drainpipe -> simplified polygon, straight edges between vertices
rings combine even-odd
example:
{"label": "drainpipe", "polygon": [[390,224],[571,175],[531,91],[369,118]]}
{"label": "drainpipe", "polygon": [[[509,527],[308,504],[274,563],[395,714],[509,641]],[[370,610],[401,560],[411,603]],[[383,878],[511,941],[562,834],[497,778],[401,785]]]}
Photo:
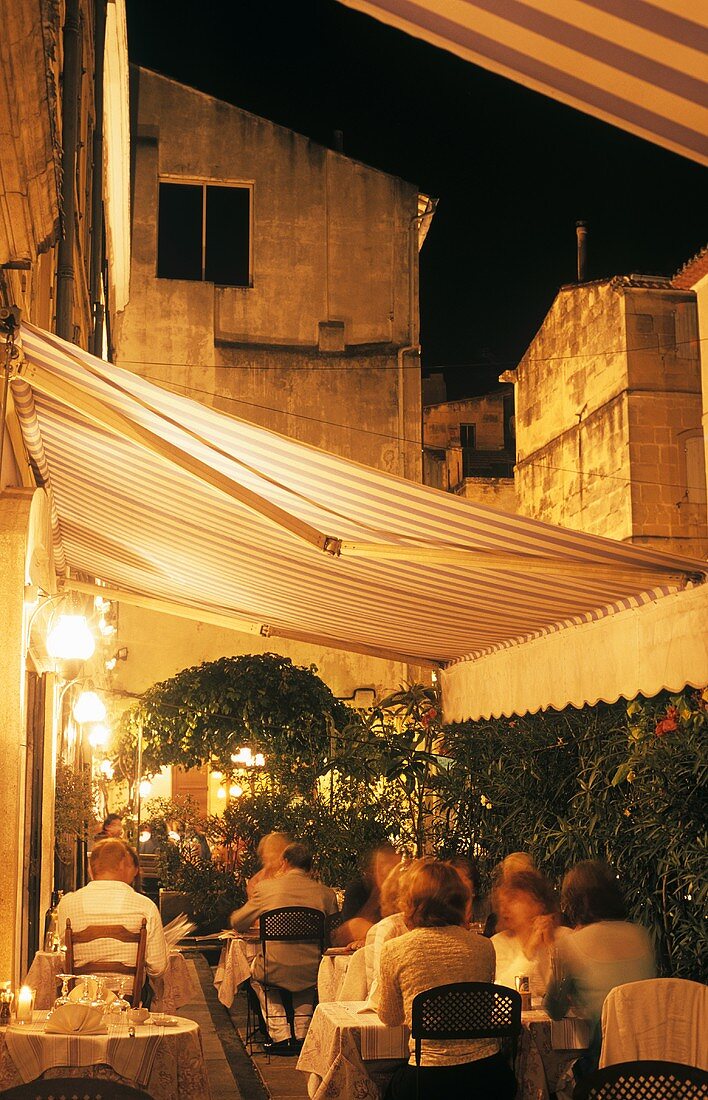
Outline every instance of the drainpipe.
{"label": "drainpipe", "polygon": [[[416,215],[409,224],[409,344],[398,349],[397,354],[398,407],[398,434],[401,458],[400,476],[407,477],[404,402],[405,394],[405,376],[404,361],[406,355],[414,353],[420,356],[421,349],[418,340],[418,333],[416,301],[416,282],[415,275],[418,252],[417,242],[420,216]],[[421,463],[422,459],[422,409],[421,411]]]}
{"label": "drainpipe", "polygon": [[106,0],[96,0],[94,20],[94,53],[95,59],[94,92],[95,124],[93,137],[92,214],[91,254],[90,259],[90,293],[93,317],[93,330],[90,347],[94,355],[100,357],[103,349],[104,304],[102,300],[103,242],[104,227],[103,220],[103,156],[104,68],[106,15]]}
{"label": "drainpipe", "polygon": [[75,192],[75,172],[78,137],[79,98],[81,75],[79,0],[67,0],[64,29],[64,59],[62,93],[62,180],[61,197],[63,232],[58,248],[56,315],[56,333],[65,340],[73,340],[73,298],[75,223],[76,215]]}

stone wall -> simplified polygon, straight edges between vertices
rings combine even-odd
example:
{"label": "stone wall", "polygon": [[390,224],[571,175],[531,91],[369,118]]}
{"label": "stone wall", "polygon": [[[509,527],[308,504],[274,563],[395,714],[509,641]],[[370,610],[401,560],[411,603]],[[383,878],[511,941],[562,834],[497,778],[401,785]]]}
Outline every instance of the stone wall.
{"label": "stone wall", "polygon": [[[118,364],[227,412],[364,463],[420,481],[422,476],[420,413],[421,399],[418,343],[417,187],[318,145],[300,135],[143,69],[132,71],[139,107],[135,166],[131,300],[116,330]],[[252,287],[215,287],[213,283],[156,278],[158,184],[161,179],[243,183],[252,186]]]}
{"label": "stone wall", "polygon": [[667,280],[635,276],[562,288],[524,358],[510,377],[516,382],[517,484],[520,511],[548,522],[622,540],[651,543],[664,549],[702,556],[708,550],[705,493],[688,470],[695,467],[693,448],[701,429],[701,390],[694,294],[674,289]]}

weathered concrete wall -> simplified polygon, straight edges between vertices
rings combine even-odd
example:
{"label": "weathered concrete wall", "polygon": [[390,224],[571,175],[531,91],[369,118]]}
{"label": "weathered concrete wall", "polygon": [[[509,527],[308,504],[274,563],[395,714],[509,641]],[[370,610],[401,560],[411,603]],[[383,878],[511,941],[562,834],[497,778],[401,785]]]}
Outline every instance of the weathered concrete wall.
{"label": "weathered concrete wall", "polygon": [[506,478],[468,477],[463,480],[456,493],[464,498],[473,502],[511,513],[517,512],[518,508],[514,478]]}
{"label": "weathered concrete wall", "polygon": [[476,447],[481,450],[503,449],[505,444],[504,429],[504,402],[502,392],[463,400],[446,402],[424,407],[424,441],[426,446],[441,448],[460,444],[460,424],[471,424],[475,426]]}
{"label": "weathered concrete wall", "polygon": [[520,512],[563,526],[702,556],[708,548],[705,503],[687,498],[686,438],[700,429],[701,388],[695,329],[695,305],[692,293],[674,290],[667,281],[618,279],[563,288],[516,372],[517,484]]}
{"label": "weathered concrete wall", "polygon": [[[116,330],[117,363],[220,409],[367,464],[417,480],[422,478],[420,432],[420,373],[417,353],[398,353],[418,340],[416,222],[418,192],[415,186],[358,163],[279,126],[152,73],[140,69],[138,134],[134,191],[131,301]],[[156,278],[158,185],[165,178],[247,183],[253,187],[252,287],[216,287],[210,283]]]}

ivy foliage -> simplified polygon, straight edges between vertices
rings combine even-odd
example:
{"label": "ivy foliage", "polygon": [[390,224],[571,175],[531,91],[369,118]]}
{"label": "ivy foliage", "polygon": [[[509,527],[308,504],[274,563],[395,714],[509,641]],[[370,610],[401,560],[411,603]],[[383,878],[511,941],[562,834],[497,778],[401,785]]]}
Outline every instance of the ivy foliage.
{"label": "ivy foliage", "polygon": [[228,775],[233,772],[232,756],[241,745],[250,745],[266,756],[269,774],[276,779],[287,776],[302,792],[310,790],[329,753],[333,736],[355,720],[355,713],[337,699],[316,673],[316,666],[295,666],[290,659],[272,653],[222,658],[183,670],[170,679],[152,686],[123,718],[117,763],[123,774],[130,777],[139,726],[143,732],[143,774],[154,774],[164,765],[177,765],[187,769],[209,764]]}
{"label": "ivy foliage", "polygon": [[55,789],[55,850],[60,863],[70,865],[75,855],[77,839],[85,836],[88,824],[93,821],[95,814],[94,806],[95,788],[89,769],[74,769],[59,759],[56,766]]}

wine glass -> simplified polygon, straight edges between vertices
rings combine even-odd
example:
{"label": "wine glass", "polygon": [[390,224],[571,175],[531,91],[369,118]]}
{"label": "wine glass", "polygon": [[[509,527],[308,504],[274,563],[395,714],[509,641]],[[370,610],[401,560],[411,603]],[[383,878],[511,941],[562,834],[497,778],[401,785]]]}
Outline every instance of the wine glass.
{"label": "wine glass", "polygon": [[91,983],[92,979],[90,975],[80,975],[81,987],[81,991],[78,1003],[86,1005],[92,1004],[94,999],[91,990]]}
{"label": "wine glass", "polygon": [[121,976],[115,979],[115,983],[113,987],[117,994],[116,999],[112,1001],[108,1007],[108,1011],[113,1022],[121,1024],[127,1023],[130,1004],[125,997],[126,978]]}
{"label": "wine glass", "polygon": [[70,981],[76,976],[68,973],[60,973],[56,975],[62,982],[62,987],[60,995],[55,999],[53,1008],[57,1008],[65,1004],[70,1002],[68,985]]}

